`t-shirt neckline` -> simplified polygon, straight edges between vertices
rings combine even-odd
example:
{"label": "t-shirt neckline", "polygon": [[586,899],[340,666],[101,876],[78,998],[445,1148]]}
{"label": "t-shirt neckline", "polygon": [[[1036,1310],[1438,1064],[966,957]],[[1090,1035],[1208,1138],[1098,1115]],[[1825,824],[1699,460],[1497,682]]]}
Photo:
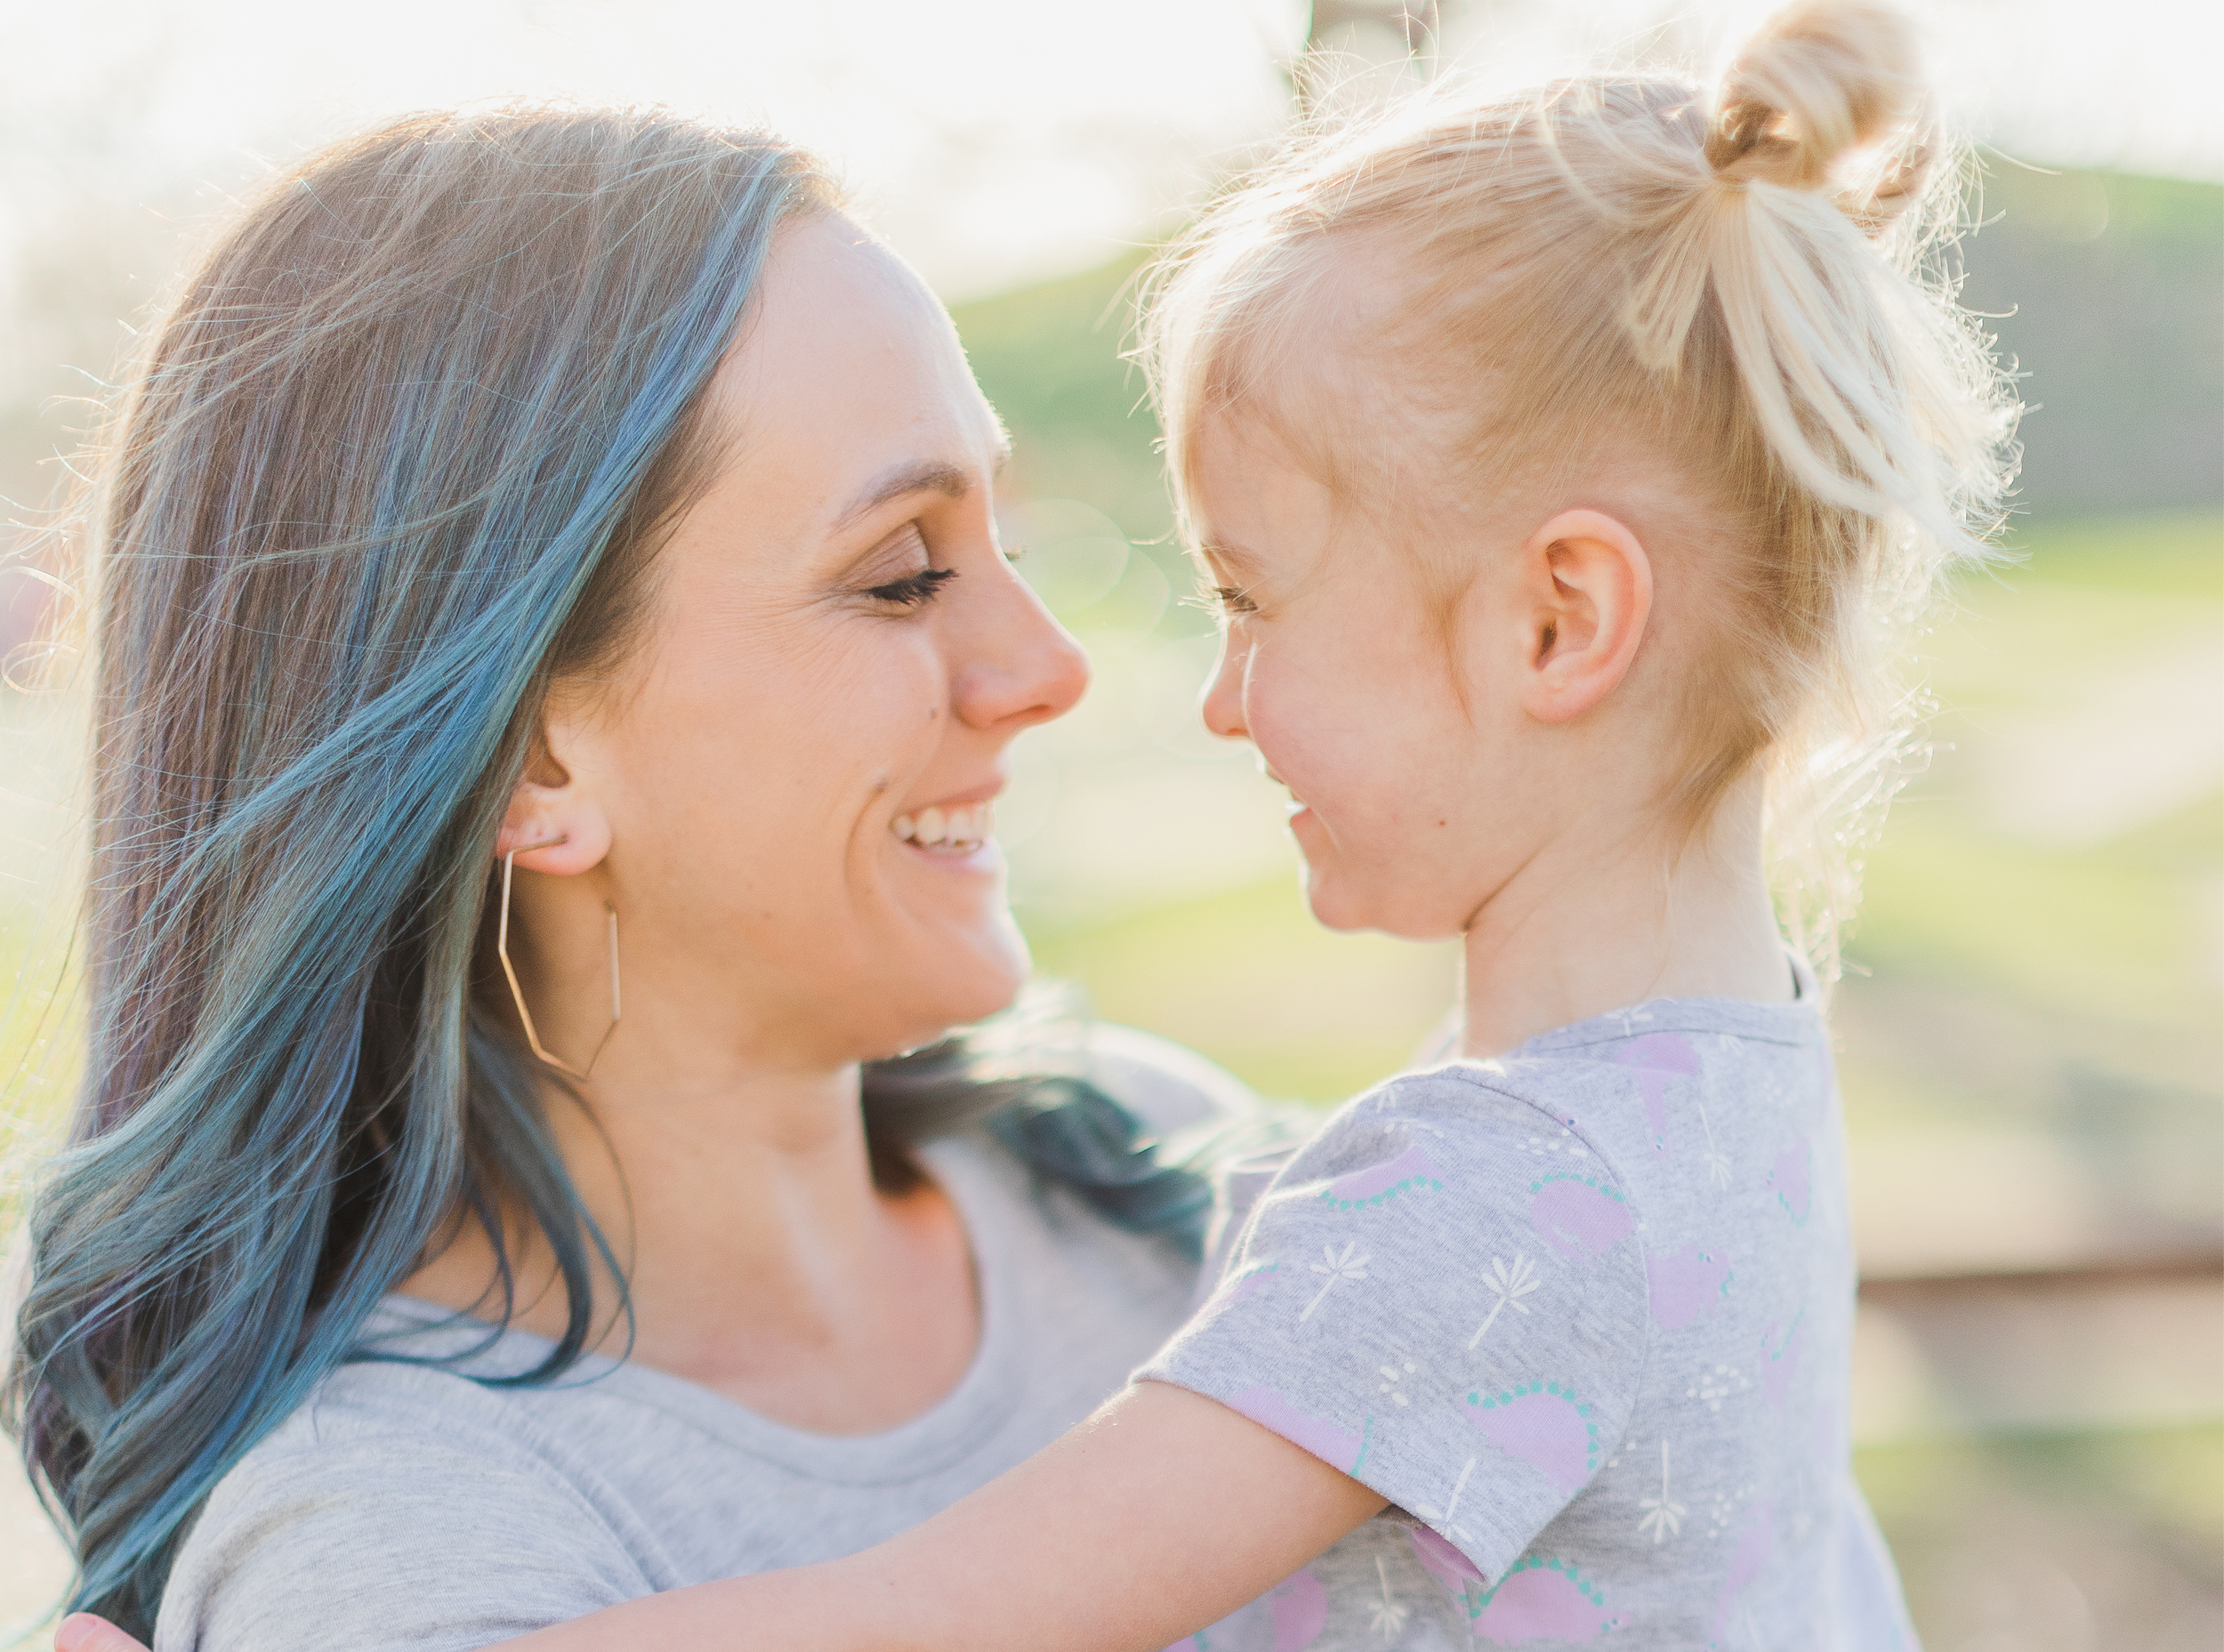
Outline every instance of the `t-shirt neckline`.
{"label": "t-shirt neckline", "polygon": [[[862,1435],[823,1435],[776,1421],[687,1378],[630,1360],[588,1353],[550,1387],[558,1390],[587,1389],[596,1395],[657,1409],[759,1459],[814,1481],[852,1486],[899,1483],[940,1471],[969,1456],[1015,1410],[1022,1381],[1009,1245],[1010,1214],[995,1208],[1012,1196],[997,1184],[986,1144],[954,1138],[926,1144],[919,1151],[957,1212],[973,1258],[981,1320],[978,1347],[958,1383],[927,1409],[890,1429]],[[527,1371],[544,1358],[554,1344],[537,1334],[509,1328],[453,1369],[463,1376]],[[396,1293],[383,1298],[371,1328],[401,1331],[394,1320],[407,1320],[426,1332],[450,1332],[464,1342],[485,1336],[484,1322],[461,1319],[440,1306]],[[506,1390],[521,1398],[551,1390],[523,1388]]]}
{"label": "t-shirt neckline", "polygon": [[1534,1036],[1499,1060],[1557,1054],[1579,1047],[1663,1033],[1716,1034],[1778,1044],[1805,1044],[1823,1037],[1818,985],[1806,960],[1786,948],[1797,995],[1792,1000],[1772,1003],[1731,998],[1655,998],[1600,1014]]}

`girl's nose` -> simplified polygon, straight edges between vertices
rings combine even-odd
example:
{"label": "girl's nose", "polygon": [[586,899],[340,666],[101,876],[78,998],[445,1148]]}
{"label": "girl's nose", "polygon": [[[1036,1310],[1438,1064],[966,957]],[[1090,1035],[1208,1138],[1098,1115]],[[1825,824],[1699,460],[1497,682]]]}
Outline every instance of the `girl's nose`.
{"label": "girl's nose", "polygon": [[1241,739],[1249,738],[1244,707],[1245,677],[1249,649],[1239,643],[1233,627],[1223,629],[1220,651],[1212,676],[1205,688],[1201,705],[1202,718],[1209,732],[1222,738]]}
{"label": "girl's nose", "polygon": [[1007,570],[998,581],[999,590],[968,641],[971,645],[959,665],[953,690],[955,713],[970,727],[1012,731],[1063,715],[1079,701],[1090,681],[1089,659],[1078,642],[1053,618],[1025,581]]}

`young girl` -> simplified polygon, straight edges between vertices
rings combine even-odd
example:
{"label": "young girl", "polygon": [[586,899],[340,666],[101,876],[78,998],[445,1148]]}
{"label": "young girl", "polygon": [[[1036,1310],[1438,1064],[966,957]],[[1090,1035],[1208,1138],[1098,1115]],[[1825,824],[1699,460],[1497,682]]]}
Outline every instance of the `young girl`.
{"label": "young girl", "polygon": [[1798,5],[1747,46],[1712,99],[1680,79],[1605,75],[1313,144],[1223,202],[1170,264],[1150,326],[1164,426],[1191,532],[1227,614],[1225,653],[1205,711],[1216,733],[1251,740],[1291,796],[1314,910],[1331,927],[1465,938],[1465,1021],[1457,1060],[1393,1079],[1340,1109],[1230,1228],[1215,1291],[1126,1392],[1060,1444],[905,1535],[834,1563],[652,1596],[528,1638],[536,1647],[1315,1648],[1585,1643],[1610,1629],[1622,1647],[1882,1648],[1912,1644],[1892,1571],[1849,1471],[1846,1416],[1854,1277],[1830,1050],[1815,976],[1782,942],[1763,867],[1808,801],[1857,783],[1890,705],[1878,647],[1953,559],[1976,554],[2003,479],[2003,404],[1975,334],[1914,268],[1923,165],[1906,26],[1873,4]]}

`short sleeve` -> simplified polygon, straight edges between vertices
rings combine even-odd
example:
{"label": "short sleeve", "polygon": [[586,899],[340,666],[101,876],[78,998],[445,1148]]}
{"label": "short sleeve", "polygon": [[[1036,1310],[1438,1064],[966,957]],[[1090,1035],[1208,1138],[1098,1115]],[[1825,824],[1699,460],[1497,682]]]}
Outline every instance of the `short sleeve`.
{"label": "short sleeve", "polygon": [[293,1652],[312,1646],[328,1652],[465,1652],[652,1592],[657,1586],[592,1499],[512,1446],[412,1430],[363,1429],[343,1416],[322,1431],[299,1416],[219,1484],[180,1554],[165,1592],[154,1639],[155,1652]]}
{"label": "short sleeve", "polygon": [[1645,1276],[1630,1198],[1596,1148],[1538,1103],[1449,1072],[1403,1076],[1346,1106],[1277,1174],[1244,1225],[1204,1306],[1140,1376],[1184,1387],[1225,1404],[1350,1475],[1436,1530],[1494,1583],[1600,1470],[1624,1432],[1641,1383],[1649,1330]]}

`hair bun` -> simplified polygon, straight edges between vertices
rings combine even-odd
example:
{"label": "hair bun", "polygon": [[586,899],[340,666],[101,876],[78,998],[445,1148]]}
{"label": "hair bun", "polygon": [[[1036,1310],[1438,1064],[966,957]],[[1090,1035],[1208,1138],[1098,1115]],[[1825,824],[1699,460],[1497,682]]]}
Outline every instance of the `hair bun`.
{"label": "hair bun", "polygon": [[[1758,181],[1793,189],[1820,189],[1841,157],[1880,139],[1914,110],[1922,94],[1914,29],[1904,12],[1873,0],[1805,0],[1777,12],[1736,55],[1723,77],[1704,153],[1717,177],[1733,181]],[[1888,193],[1903,197],[1910,189],[1904,165]],[[1889,217],[1899,201],[1880,197],[1869,207]],[[1857,219],[1867,215],[1849,202]]]}

